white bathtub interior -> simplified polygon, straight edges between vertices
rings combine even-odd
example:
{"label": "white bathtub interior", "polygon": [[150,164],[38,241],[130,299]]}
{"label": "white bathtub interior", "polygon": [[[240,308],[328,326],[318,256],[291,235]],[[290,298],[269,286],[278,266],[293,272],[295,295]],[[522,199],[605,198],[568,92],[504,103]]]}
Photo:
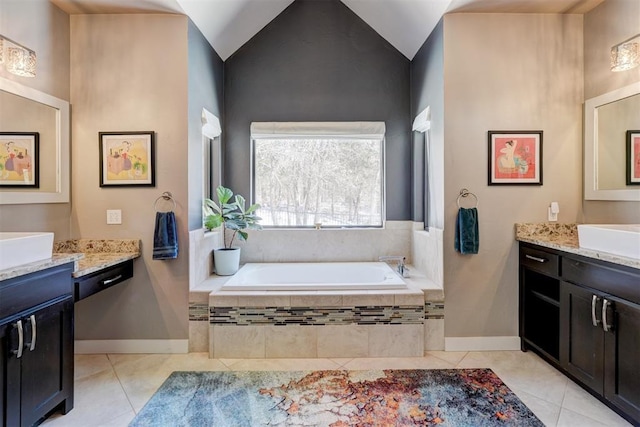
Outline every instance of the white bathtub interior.
{"label": "white bathtub interior", "polygon": [[293,291],[302,290],[379,290],[406,289],[408,284],[387,264],[383,262],[365,262],[347,263],[333,262],[331,263],[250,263],[246,264],[222,286],[221,290],[246,291],[276,290],[280,291],[289,290]]}

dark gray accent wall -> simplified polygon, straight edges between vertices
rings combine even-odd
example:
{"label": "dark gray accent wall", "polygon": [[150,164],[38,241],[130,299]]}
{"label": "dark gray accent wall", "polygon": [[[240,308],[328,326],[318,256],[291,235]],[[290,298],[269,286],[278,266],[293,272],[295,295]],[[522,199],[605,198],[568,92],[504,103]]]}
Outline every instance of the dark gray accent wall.
{"label": "dark gray accent wall", "polygon": [[[432,160],[441,158],[444,137],[444,26],[442,18],[411,61],[411,120],[429,105],[433,124],[430,131],[430,155]],[[423,196],[424,171],[425,165],[424,158],[425,136],[414,131],[412,144],[413,174],[412,179],[413,199],[412,213],[415,221],[424,221],[423,208],[424,201]],[[440,182],[429,182],[431,201],[445,183]],[[435,226],[434,221],[439,216],[434,212],[435,206],[430,206],[428,215],[430,224]],[[442,175],[437,171],[431,175],[437,177]],[[432,161],[432,165],[438,165],[436,161]]]}
{"label": "dark gray accent wall", "polygon": [[407,220],[411,218],[411,129],[409,89],[410,61],[343,4],[338,0],[296,0],[277,17],[225,62],[224,85],[225,113],[223,131],[225,167],[223,184],[248,197],[250,189],[250,123],[256,121],[384,121],[386,125],[386,168],[387,220]]}
{"label": "dark gray accent wall", "polygon": [[202,199],[201,195],[203,190],[202,146],[202,128],[201,113],[203,108],[219,117],[222,124],[223,116],[223,74],[224,68],[222,60],[192,21],[189,18],[188,27],[188,155],[189,192],[188,217],[189,230],[197,229],[202,227]]}

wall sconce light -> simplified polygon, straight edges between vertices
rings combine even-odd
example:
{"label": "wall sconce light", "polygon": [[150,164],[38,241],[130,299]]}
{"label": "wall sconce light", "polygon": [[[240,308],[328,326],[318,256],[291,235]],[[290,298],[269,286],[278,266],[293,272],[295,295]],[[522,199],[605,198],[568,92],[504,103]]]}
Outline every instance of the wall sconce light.
{"label": "wall sconce light", "polygon": [[36,73],[36,52],[2,35],[0,35],[0,64],[4,65],[7,71],[13,74],[24,77],[35,77]]}
{"label": "wall sconce light", "polygon": [[611,48],[611,71],[615,72],[628,70],[637,67],[640,63],[640,33],[623,42]]}

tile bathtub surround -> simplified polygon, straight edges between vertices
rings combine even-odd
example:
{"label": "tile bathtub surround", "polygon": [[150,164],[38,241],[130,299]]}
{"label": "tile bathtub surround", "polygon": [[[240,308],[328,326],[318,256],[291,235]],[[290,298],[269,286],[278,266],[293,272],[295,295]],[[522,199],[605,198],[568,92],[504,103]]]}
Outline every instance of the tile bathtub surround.
{"label": "tile bathtub surround", "polygon": [[261,231],[250,231],[248,242],[242,242],[237,245],[242,247],[241,262],[328,262],[377,261],[379,256],[386,255],[401,255],[406,257],[406,262],[411,264],[411,244],[413,228],[413,221],[387,221],[384,228],[358,229],[333,229],[309,230],[305,229],[293,230],[287,230],[265,229]]}
{"label": "tile bathtub surround", "polygon": [[334,325],[350,325],[417,324],[422,325],[424,317],[424,306],[358,306],[354,307],[210,307],[210,324],[215,325],[272,325],[276,326],[291,325],[313,325],[317,326]]}
{"label": "tile bathtub surround", "polygon": [[189,321],[203,321],[208,322],[210,317],[209,312],[209,307],[208,303],[201,303],[189,302]]}
{"label": "tile bathtub surround", "polygon": [[425,305],[424,309],[425,319],[444,319],[444,302],[439,302],[425,301]]}
{"label": "tile bathtub surround", "polygon": [[276,326],[272,325],[252,326],[240,326],[215,324],[210,326],[210,358],[250,358],[254,359],[269,358],[365,357],[421,357],[424,353],[424,333],[422,324],[410,324],[360,325],[356,324],[344,325],[304,326],[298,325]]}
{"label": "tile bathtub surround", "polygon": [[443,268],[443,230],[432,227],[427,231],[424,230],[422,223],[414,223],[414,229],[412,235],[412,262],[413,266],[435,285],[442,288],[444,271]]}

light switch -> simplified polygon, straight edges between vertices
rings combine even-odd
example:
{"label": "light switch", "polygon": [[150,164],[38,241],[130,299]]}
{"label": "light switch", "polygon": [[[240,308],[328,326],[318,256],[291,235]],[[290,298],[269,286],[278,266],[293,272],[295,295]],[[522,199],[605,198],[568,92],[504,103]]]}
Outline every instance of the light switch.
{"label": "light switch", "polygon": [[120,209],[116,209],[118,210],[107,210],[107,224],[122,224],[122,213]]}
{"label": "light switch", "polygon": [[558,214],[560,210],[559,208],[559,204],[556,202],[551,202],[550,206],[548,208],[548,220],[552,222],[554,222],[558,221]]}

